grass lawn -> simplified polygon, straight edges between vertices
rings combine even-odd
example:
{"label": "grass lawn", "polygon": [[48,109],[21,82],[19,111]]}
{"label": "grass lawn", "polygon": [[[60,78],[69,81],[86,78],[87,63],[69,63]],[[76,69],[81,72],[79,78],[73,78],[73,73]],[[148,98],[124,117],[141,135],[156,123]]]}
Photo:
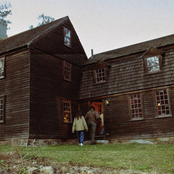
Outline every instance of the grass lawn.
{"label": "grass lawn", "polygon": [[172,144],[149,145],[145,144],[112,144],[104,145],[98,144],[96,145],[86,145],[82,146],[76,145],[62,145],[48,146],[32,147],[12,146],[8,146],[4,145],[0,146],[0,153],[5,153],[10,152],[17,151],[21,154],[25,154],[25,158],[31,158],[32,161],[32,156],[39,157],[49,158],[50,161],[55,162],[71,162],[77,164],[81,164],[85,166],[102,167],[109,167],[119,169],[126,169],[137,170],[146,172],[167,173],[174,173],[174,145]]}

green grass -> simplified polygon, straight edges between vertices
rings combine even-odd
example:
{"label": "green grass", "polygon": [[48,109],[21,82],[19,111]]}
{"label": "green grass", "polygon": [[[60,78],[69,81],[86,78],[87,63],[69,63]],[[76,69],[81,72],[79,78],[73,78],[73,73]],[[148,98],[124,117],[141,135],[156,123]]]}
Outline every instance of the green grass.
{"label": "green grass", "polygon": [[6,146],[0,146],[0,152],[6,153],[8,152],[17,151],[21,154],[25,154],[25,158],[32,159],[33,156],[48,158],[52,161],[63,162],[71,162],[76,164],[80,164],[89,166],[100,167],[110,167],[120,169],[127,169],[143,171],[147,172],[170,173],[174,173],[174,145],[172,144],[149,145],[145,144],[112,144],[104,145],[98,144],[93,146],[89,145],[82,146],[74,145],[67,145],[45,146],[36,147]]}

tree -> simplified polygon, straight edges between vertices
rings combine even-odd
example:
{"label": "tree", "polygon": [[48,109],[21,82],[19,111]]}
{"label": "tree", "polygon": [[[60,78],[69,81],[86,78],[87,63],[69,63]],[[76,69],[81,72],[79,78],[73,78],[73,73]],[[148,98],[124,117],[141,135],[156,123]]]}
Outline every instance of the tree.
{"label": "tree", "polygon": [[37,19],[41,20],[41,23],[38,23],[38,26],[42,25],[47,24],[55,20],[53,17],[47,16],[46,17],[43,13],[37,17],[39,18]]}
{"label": "tree", "polygon": [[12,23],[10,21],[5,19],[8,15],[12,15],[12,14],[11,10],[8,9],[12,7],[10,3],[11,2],[4,2],[4,3],[0,5],[0,21],[2,21],[7,24]]}
{"label": "tree", "polygon": [[[39,22],[37,26],[41,26],[42,25],[47,24],[55,20],[53,17],[47,16],[45,16],[42,12],[42,14],[38,16],[38,20],[41,20],[41,22]],[[32,25],[28,27],[30,28],[28,29],[31,29],[35,27]]]}

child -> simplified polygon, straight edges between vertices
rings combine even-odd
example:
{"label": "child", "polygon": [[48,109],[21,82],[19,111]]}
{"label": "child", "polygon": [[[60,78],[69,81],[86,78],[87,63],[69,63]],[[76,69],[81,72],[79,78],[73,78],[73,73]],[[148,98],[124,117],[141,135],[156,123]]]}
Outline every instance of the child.
{"label": "child", "polygon": [[82,115],[83,114],[79,111],[74,119],[72,130],[72,132],[73,134],[76,129],[77,137],[79,145],[83,146],[84,136],[84,130],[88,131],[88,127],[84,118]]}

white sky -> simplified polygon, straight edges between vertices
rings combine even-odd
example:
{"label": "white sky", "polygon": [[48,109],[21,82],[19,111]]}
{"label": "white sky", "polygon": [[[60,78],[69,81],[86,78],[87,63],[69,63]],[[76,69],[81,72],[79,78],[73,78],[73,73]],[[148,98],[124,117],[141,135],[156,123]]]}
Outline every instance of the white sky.
{"label": "white sky", "polygon": [[[58,19],[68,15],[76,31],[88,57],[91,55],[91,49],[93,49],[95,54],[106,51],[141,42],[172,34],[174,33],[174,0],[9,0],[12,6],[12,15],[8,18],[13,23],[9,25],[10,29],[7,33],[10,36],[28,30],[30,25],[37,26],[38,22],[37,17],[43,13],[44,15],[53,17]],[[0,0],[1,4],[5,0]]]}

